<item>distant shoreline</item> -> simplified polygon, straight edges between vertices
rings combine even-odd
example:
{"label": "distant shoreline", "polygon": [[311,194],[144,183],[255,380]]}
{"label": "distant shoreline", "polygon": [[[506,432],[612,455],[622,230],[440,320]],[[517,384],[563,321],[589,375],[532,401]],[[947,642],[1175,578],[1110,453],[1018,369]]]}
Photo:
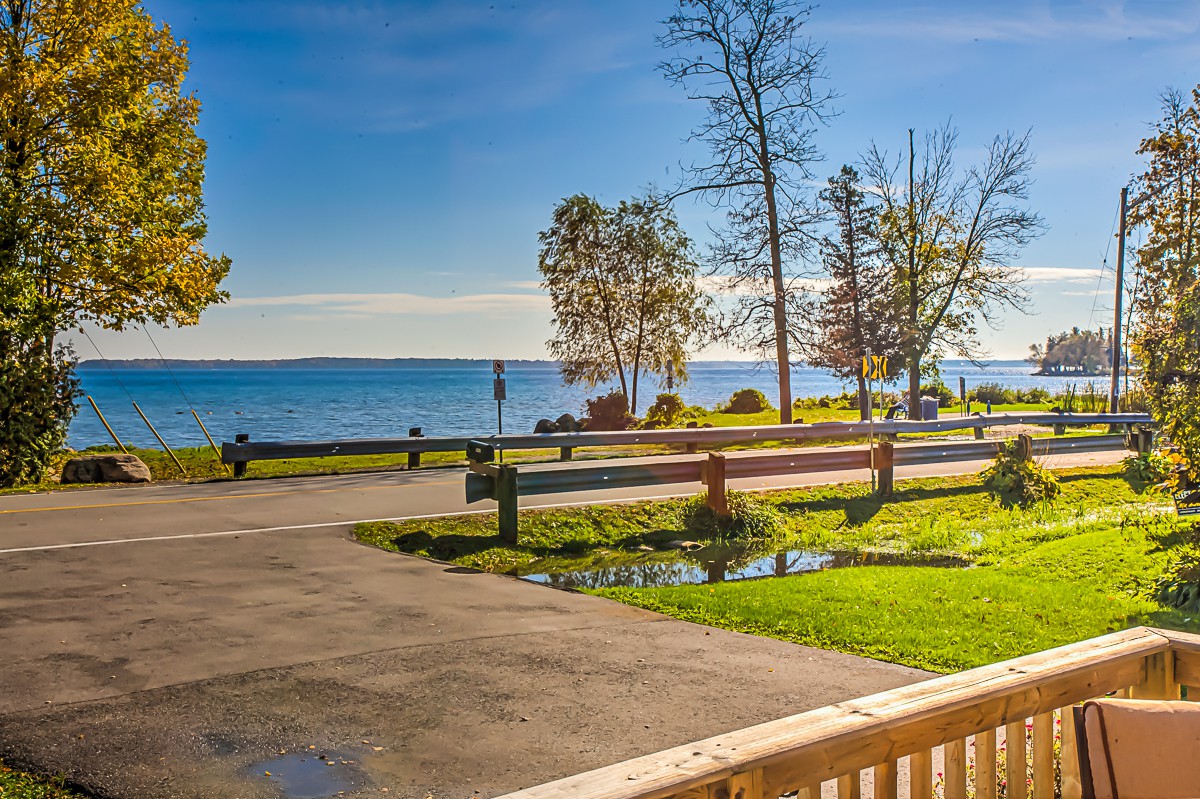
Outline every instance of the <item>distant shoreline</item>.
{"label": "distant shoreline", "polygon": [[[310,370],[332,369],[353,370],[439,369],[483,369],[491,372],[492,360],[481,359],[393,358],[311,357],[295,359],[253,359],[249,360],[227,359],[91,359],[80,362],[75,369],[82,371],[92,371],[112,369],[141,370],[158,370],[166,368],[184,370],[242,370],[283,369]],[[506,360],[507,369],[557,369],[559,364],[555,360]],[[691,362],[690,367],[711,368],[729,367],[753,368],[753,361],[703,360]],[[1026,365],[1023,360],[992,360],[987,366],[1012,367]],[[948,360],[942,364],[958,369],[976,369],[969,361]],[[793,368],[811,368],[800,366]]]}

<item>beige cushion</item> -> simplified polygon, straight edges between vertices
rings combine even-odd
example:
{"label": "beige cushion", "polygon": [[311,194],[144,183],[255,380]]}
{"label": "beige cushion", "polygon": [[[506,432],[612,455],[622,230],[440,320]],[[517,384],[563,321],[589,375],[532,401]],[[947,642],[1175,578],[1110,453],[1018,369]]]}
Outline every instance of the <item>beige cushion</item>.
{"label": "beige cushion", "polygon": [[1093,784],[1096,799],[1200,799],[1200,702],[1106,699],[1086,702],[1084,709],[1084,722]]}

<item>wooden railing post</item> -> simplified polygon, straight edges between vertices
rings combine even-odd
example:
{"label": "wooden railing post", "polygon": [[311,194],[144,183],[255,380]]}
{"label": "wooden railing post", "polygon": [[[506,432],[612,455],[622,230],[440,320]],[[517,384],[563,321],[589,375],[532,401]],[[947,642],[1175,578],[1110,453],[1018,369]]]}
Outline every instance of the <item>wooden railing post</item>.
{"label": "wooden railing post", "polygon": [[982,425],[978,425],[973,428],[975,440],[985,440],[985,430]]}
{"label": "wooden railing post", "polygon": [[560,447],[560,452],[559,461],[571,461],[573,456],[573,447]]}
{"label": "wooden railing post", "polygon": [[[241,461],[234,464],[234,477],[239,478],[244,476],[246,472],[248,463],[244,461]],[[249,434],[235,434],[235,443],[248,443],[250,439]]]}
{"label": "wooden railing post", "polygon": [[[685,445],[685,452],[689,454],[696,454],[698,451],[698,446],[696,442],[687,442]],[[698,429],[698,423],[694,421],[690,421],[685,424],[686,429]]]}
{"label": "wooden railing post", "polygon": [[944,770],[945,788],[944,793],[945,799],[966,799],[967,795],[966,777],[967,773],[967,750],[965,738],[947,742],[944,747]]}
{"label": "wooden railing post", "polygon": [[729,510],[726,498],[726,460],[723,453],[709,451],[704,474],[707,490],[707,505],[719,516],[729,516]]}
{"label": "wooden railing post", "polygon": [[933,799],[932,774],[932,750],[923,750],[909,756],[910,799]]}
{"label": "wooden railing post", "polygon": [[1146,659],[1146,678],[1144,682],[1131,687],[1130,697],[1136,699],[1167,700],[1180,698],[1180,686],[1175,682],[1174,669],[1174,655],[1170,651],[1149,655]]}
{"label": "wooden railing post", "polygon": [[[412,469],[419,468],[421,460],[421,452],[409,452],[407,462],[408,469]],[[422,437],[422,427],[414,427],[409,429],[408,433],[409,437]]]}
{"label": "wooden railing post", "polygon": [[997,782],[996,777],[996,729],[989,729],[978,733],[974,736],[976,765],[975,774],[975,793],[976,799],[996,799]]}
{"label": "wooden railing post", "polygon": [[[1053,797],[1055,792],[1054,753],[1054,715],[1053,711],[1036,715],[1033,720],[1033,794],[1035,798]],[[1061,740],[1061,748],[1065,750],[1072,743],[1065,740]]]}
{"label": "wooden railing post", "polygon": [[874,799],[898,799],[898,787],[896,761],[891,760],[884,763],[879,764],[874,767]]}
{"label": "wooden railing post", "polygon": [[1023,433],[1018,435],[1017,440],[1017,450],[1018,458],[1023,461],[1027,461],[1031,459],[1033,454],[1033,444],[1032,437],[1028,434]]}
{"label": "wooden railing post", "polygon": [[517,544],[518,528],[518,494],[517,487],[518,475],[517,468],[510,464],[498,464],[499,474],[496,480],[496,499],[498,503],[498,519],[499,535],[503,543],[513,545]]}
{"label": "wooden railing post", "polygon": [[1027,773],[1026,726],[1025,718],[1005,724],[1005,733],[1006,769],[1005,773],[1006,785],[1006,799],[1026,799],[1028,794]]}
{"label": "wooden railing post", "polygon": [[894,488],[894,444],[889,441],[882,441],[877,444],[875,455],[875,464],[878,474],[878,493],[882,496],[891,496]]}

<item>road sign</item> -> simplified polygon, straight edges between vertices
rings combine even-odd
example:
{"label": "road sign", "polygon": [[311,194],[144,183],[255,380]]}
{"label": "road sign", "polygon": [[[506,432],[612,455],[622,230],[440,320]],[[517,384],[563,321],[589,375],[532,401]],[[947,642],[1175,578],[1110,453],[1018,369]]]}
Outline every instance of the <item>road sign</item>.
{"label": "road sign", "polygon": [[505,360],[492,360],[492,370],[494,374],[500,375],[505,373]]}
{"label": "road sign", "polygon": [[862,358],[862,377],[874,380],[887,378],[887,370],[888,360],[886,356],[863,355]]}
{"label": "road sign", "polygon": [[493,382],[494,392],[494,400],[498,402],[506,400],[506,383],[504,378],[496,377]]}

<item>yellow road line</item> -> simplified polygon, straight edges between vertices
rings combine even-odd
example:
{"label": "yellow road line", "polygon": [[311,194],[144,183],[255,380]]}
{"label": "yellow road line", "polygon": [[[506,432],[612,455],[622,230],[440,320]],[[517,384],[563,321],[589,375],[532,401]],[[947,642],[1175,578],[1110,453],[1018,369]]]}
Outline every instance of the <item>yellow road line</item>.
{"label": "yellow road line", "polygon": [[[311,489],[269,492],[235,495],[224,495],[208,497],[193,497],[172,499],[77,505],[14,509],[0,509],[0,515],[110,508],[189,503],[295,495],[365,491],[403,487],[401,486],[367,486],[351,488]],[[434,483],[421,483],[419,486],[455,485],[458,481],[443,481]]]}

